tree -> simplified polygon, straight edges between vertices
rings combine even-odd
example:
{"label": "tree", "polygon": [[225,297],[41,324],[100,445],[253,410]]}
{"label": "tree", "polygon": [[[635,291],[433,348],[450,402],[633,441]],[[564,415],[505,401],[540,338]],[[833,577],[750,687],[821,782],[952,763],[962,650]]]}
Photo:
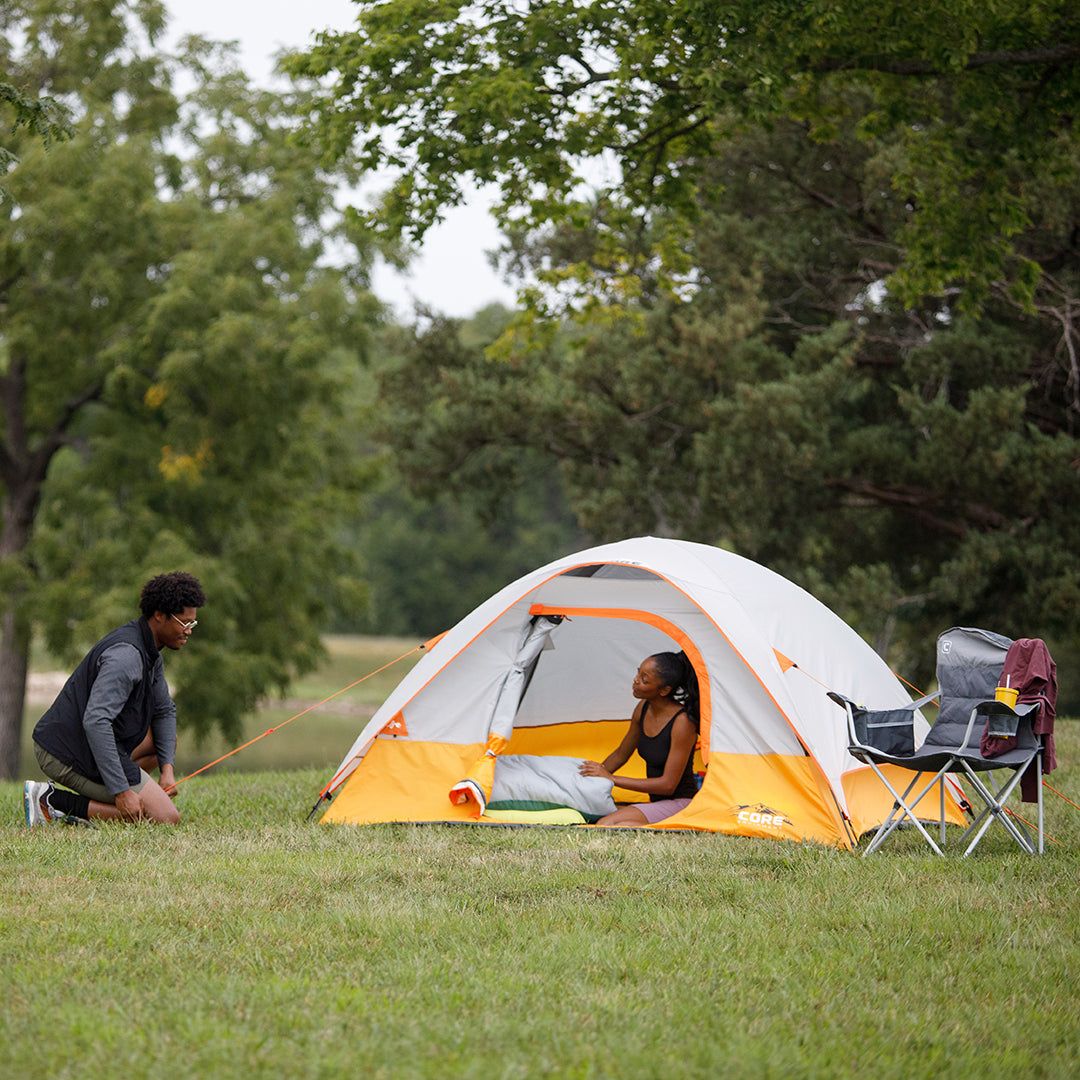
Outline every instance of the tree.
{"label": "tree", "polygon": [[[47,148],[55,141],[70,137],[72,130],[68,110],[54,98],[38,94],[35,89],[0,79],[0,116],[11,115],[10,124],[4,123],[13,133],[22,128],[29,129]],[[11,47],[8,37],[10,30],[17,29],[21,13],[12,5],[5,5],[0,11],[0,65],[2,70],[11,70]],[[8,147],[0,145],[0,173],[17,163],[17,158]]]}
{"label": "tree", "polygon": [[[979,315],[960,315],[939,297],[905,308],[882,285],[903,254],[896,237],[907,213],[882,178],[896,148],[888,139],[867,147],[850,124],[826,144],[812,138],[804,125],[789,121],[734,136],[711,164],[685,255],[695,270],[695,289],[680,297],[642,271],[636,301],[555,326],[524,322],[494,350],[478,356],[435,347],[418,355],[383,392],[394,444],[403,463],[466,490],[483,474],[490,492],[509,471],[517,447],[541,451],[559,462],[571,503],[589,531],[601,538],[656,531],[729,546],[812,587],[909,672],[928,679],[933,658],[925,643],[947,624],[980,621],[1017,635],[1038,631],[1067,645],[1077,637],[1079,513],[1063,492],[1076,491],[1078,389],[1061,316],[1080,286],[1080,255],[1073,235],[1080,213],[1076,191],[1047,197],[1020,249],[1046,266],[1039,309],[1030,313],[997,289]],[[609,224],[599,201],[589,216],[542,237],[518,235],[514,254],[523,268],[603,267]]]}
{"label": "tree", "polygon": [[[442,392],[442,379],[433,384],[432,372],[471,371],[484,367],[485,350],[509,324],[513,313],[494,304],[465,321],[424,312],[414,326],[391,327],[373,367],[380,389],[372,392],[376,413],[365,427],[389,457],[382,480],[367,505],[354,541],[363,563],[371,599],[358,621],[354,615],[350,628],[366,632],[431,636],[443,632],[499,588],[550,559],[587,545],[567,504],[557,472],[543,452],[525,446],[510,433],[503,454],[490,445],[464,455],[464,472],[446,464],[454,441],[473,448],[476,423],[492,434],[495,427],[471,391],[453,400]],[[431,422],[444,405],[448,410],[442,421]],[[451,492],[446,491],[448,470],[453,474]]]}
{"label": "tree", "polygon": [[[357,148],[365,166],[400,168],[400,179],[370,221],[377,230],[420,237],[473,180],[500,186],[502,223],[533,229],[580,219],[581,162],[610,162],[604,274],[564,272],[548,280],[583,281],[591,295],[612,278],[632,290],[641,265],[654,262],[672,287],[693,281],[693,266],[682,257],[682,241],[696,216],[710,164],[738,131],[794,119],[825,143],[850,119],[864,142],[891,139],[894,149],[884,177],[908,211],[896,238],[903,254],[888,284],[908,304],[956,286],[965,305],[976,308],[996,286],[1030,306],[1039,276],[1039,263],[1015,244],[1037,214],[1041,192],[1077,186],[1077,101],[1080,96],[1080,17],[1069,0],[1044,0],[1026,5],[980,0],[932,0],[912,12],[865,0],[591,0],[381,1],[360,3],[356,30],[325,35],[292,69],[332,80],[313,120],[330,156]],[[844,89],[863,91],[857,114]]]}
{"label": "tree", "polygon": [[[63,107],[52,98],[33,98],[23,90],[7,82],[0,81],[0,103],[7,106],[15,116],[10,129],[15,130],[21,127],[26,127],[39,137],[45,146],[49,147],[54,140],[70,137],[71,128]],[[0,167],[5,169],[17,163],[17,159],[6,147],[0,146]]]}
{"label": "tree", "polygon": [[823,591],[879,645],[918,641],[917,657],[944,620],[981,619],[1005,629],[1078,639],[1075,498],[1080,374],[1078,220],[1080,17],[1064,0],[1028,4],[932,2],[915,11],[855,0],[721,2],[717,0],[574,0],[413,3],[362,3],[356,30],[327,36],[292,65],[329,85],[309,127],[331,158],[355,147],[365,165],[398,167],[402,177],[368,220],[374,230],[417,238],[475,181],[500,186],[499,218],[512,238],[511,263],[540,282],[515,330],[484,358],[428,358],[425,411],[408,404],[419,366],[388,391],[400,405],[397,447],[424,447],[429,473],[467,485],[481,462],[494,478],[520,445],[541,449],[559,461],[575,510],[598,537],[655,528],[732,546]]}
{"label": "tree", "polygon": [[[139,44],[161,28],[157,3],[27,3],[16,5],[23,48],[8,53],[10,81],[37,86],[67,104],[74,116],[73,138],[47,152],[33,140],[21,145],[0,212],[0,507],[0,572],[5,586],[0,660],[0,772],[15,775],[29,644],[39,631],[52,651],[69,657],[136,609],[138,587],[155,572],[181,567],[201,577],[212,605],[169,678],[179,678],[181,711],[201,731],[218,724],[232,736],[257,698],[316,661],[325,612],[354,587],[352,558],[338,540],[364,473],[346,448],[348,411],[356,406],[356,366],[377,307],[364,289],[363,258],[347,273],[324,266],[325,243],[340,230],[332,200],[341,175],[322,172],[290,138],[295,101],[252,88],[222,49],[193,39],[178,62]],[[181,77],[194,87],[183,100],[171,88]]]}

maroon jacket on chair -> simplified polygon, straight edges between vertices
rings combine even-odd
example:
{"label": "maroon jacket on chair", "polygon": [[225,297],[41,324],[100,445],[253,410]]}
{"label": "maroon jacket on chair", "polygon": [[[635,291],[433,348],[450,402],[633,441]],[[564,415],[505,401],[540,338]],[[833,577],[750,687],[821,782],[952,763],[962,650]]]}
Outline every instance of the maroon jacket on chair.
{"label": "maroon jacket on chair", "polygon": [[[1018,704],[1040,704],[1033,723],[1034,734],[1045,736],[1042,769],[1043,774],[1051,772],[1057,765],[1053,737],[1057,690],[1056,664],[1042,639],[1021,638],[1014,641],[1009,648],[1003,667],[1000,683],[1018,689]],[[990,738],[984,733],[981,742],[983,757],[991,758],[1016,746],[1016,738]],[[1036,802],[1038,797],[1038,785],[1042,780],[1030,769],[1025,771],[1021,781],[1022,800],[1026,802]]]}

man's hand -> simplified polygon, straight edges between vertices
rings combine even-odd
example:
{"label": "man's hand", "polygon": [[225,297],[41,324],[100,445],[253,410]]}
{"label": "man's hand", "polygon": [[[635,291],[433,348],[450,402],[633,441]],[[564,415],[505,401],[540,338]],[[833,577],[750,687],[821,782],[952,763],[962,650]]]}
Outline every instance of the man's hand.
{"label": "man's hand", "polygon": [[115,799],[115,804],[123,819],[131,821],[140,821],[143,816],[143,810],[141,797],[136,791],[129,789],[118,794]]}
{"label": "man's hand", "polygon": [[159,783],[162,788],[170,798],[176,799],[177,791],[173,765],[167,764],[161,766],[160,770]]}

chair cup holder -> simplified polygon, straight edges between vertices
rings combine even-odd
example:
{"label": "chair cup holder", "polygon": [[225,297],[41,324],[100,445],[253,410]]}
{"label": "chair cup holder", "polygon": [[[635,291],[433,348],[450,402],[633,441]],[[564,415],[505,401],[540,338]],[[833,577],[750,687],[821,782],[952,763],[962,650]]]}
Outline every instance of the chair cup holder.
{"label": "chair cup holder", "polygon": [[998,738],[1007,738],[1016,736],[1018,729],[1018,718],[1016,714],[1011,712],[991,712],[987,719],[987,727],[986,732],[989,737]]}

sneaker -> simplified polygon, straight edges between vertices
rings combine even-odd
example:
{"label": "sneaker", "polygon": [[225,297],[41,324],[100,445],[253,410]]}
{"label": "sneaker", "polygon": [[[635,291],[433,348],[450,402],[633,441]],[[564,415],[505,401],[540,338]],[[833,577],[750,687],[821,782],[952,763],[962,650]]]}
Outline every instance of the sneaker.
{"label": "sneaker", "polygon": [[31,827],[51,824],[54,818],[47,804],[47,799],[54,789],[54,784],[47,782],[26,781],[24,785],[24,812],[27,826]]}
{"label": "sneaker", "polygon": [[58,823],[94,828],[94,822],[58,810],[51,805],[49,798],[55,790],[55,785],[48,782],[26,781],[24,785],[24,809],[28,826],[47,825]]}

